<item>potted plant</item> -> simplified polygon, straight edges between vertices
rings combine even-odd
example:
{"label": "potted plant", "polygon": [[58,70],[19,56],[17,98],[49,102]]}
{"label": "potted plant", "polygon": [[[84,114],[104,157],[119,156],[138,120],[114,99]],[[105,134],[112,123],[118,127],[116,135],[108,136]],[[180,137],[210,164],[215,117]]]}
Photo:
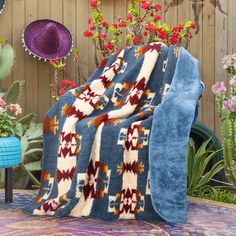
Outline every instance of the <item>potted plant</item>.
{"label": "potted plant", "polygon": [[20,162],[21,154],[21,145],[19,139],[15,137],[15,120],[17,115],[21,114],[22,110],[19,104],[17,104],[7,103],[4,99],[0,97],[0,167],[8,168],[13,166],[19,163]]}

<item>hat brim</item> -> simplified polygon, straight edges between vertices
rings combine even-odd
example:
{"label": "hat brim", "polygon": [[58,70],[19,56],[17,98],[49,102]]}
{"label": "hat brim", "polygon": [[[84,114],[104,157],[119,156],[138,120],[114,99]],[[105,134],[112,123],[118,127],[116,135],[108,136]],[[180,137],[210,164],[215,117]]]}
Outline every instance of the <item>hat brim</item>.
{"label": "hat brim", "polygon": [[[22,41],[27,51],[35,57],[37,57],[40,59],[48,60],[52,60],[57,57],[60,58],[58,59],[64,58],[70,54],[73,45],[73,41],[72,36],[70,32],[65,26],[58,22],[46,19],[42,19],[44,20],[37,20],[29,24],[24,30],[22,37]],[[58,32],[60,43],[60,47],[57,51],[52,54],[47,54],[38,48],[37,48],[33,42],[34,36],[40,34],[47,24],[52,22],[56,25]]]}
{"label": "hat brim", "polygon": [[4,6],[5,0],[0,0],[0,15],[2,13]]}

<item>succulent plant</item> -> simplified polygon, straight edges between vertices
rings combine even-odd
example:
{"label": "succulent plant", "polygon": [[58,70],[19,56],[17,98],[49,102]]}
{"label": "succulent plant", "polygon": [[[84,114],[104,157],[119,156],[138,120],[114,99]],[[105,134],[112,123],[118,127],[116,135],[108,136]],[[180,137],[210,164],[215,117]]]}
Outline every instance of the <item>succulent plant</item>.
{"label": "succulent plant", "polygon": [[0,42],[0,80],[1,80],[7,77],[11,72],[12,66],[13,66],[14,58],[14,54],[13,49],[10,44],[5,44],[4,40],[1,39]]}

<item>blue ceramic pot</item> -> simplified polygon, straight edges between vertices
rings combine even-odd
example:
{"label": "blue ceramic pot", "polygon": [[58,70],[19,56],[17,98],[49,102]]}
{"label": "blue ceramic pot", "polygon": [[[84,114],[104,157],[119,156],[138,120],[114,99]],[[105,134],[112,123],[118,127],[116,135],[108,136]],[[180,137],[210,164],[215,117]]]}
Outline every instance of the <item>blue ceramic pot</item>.
{"label": "blue ceramic pot", "polygon": [[16,165],[19,164],[19,163],[21,159],[21,145],[20,140],[15,137],[0,137],[0,168],[8,168]]}

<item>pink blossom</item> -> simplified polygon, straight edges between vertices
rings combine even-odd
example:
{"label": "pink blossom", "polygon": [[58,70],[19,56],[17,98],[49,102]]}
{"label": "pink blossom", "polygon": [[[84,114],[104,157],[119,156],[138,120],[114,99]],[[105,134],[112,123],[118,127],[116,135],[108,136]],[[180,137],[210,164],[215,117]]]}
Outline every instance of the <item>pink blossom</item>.
{"label": "pink blossom", "polygon": [[223,102],[223,110],[230,112],[235,112],[236,110],[236,96],[233,97]]}
{"label": "pink blossom", "polygon": [[12,104],[9,104],[6,106],[8,110],[11,110],[9,111],[13,112],[15,111],[15,107],[14,104],[10,103]]}
{"label": "pink blossom", "polygon": [[4,101],[5,100],[0,97],[0,107],[4,107],[6,104],[6,102]]}
{"label": "pink blossom", "polygon": [[234,76],[230,79],[229,83],[231,86],[235,86],[236,84],[236,75]]}
{"label": "pink blossom", "polygon": [[219,81],[214,84],[216,85],[213,85],[212,90],[212,92],[216,95],[220,95],[221,93],[225,93],[227,90],[225,85],[223,81]]}
{"label": "pink blossom", "polygon": [[11,112],[15,113],[16,116],[22,113],[22,109],[19,104],[14,104],[10,103],[12,104],[7,105],[7,110],[8,108]]}

